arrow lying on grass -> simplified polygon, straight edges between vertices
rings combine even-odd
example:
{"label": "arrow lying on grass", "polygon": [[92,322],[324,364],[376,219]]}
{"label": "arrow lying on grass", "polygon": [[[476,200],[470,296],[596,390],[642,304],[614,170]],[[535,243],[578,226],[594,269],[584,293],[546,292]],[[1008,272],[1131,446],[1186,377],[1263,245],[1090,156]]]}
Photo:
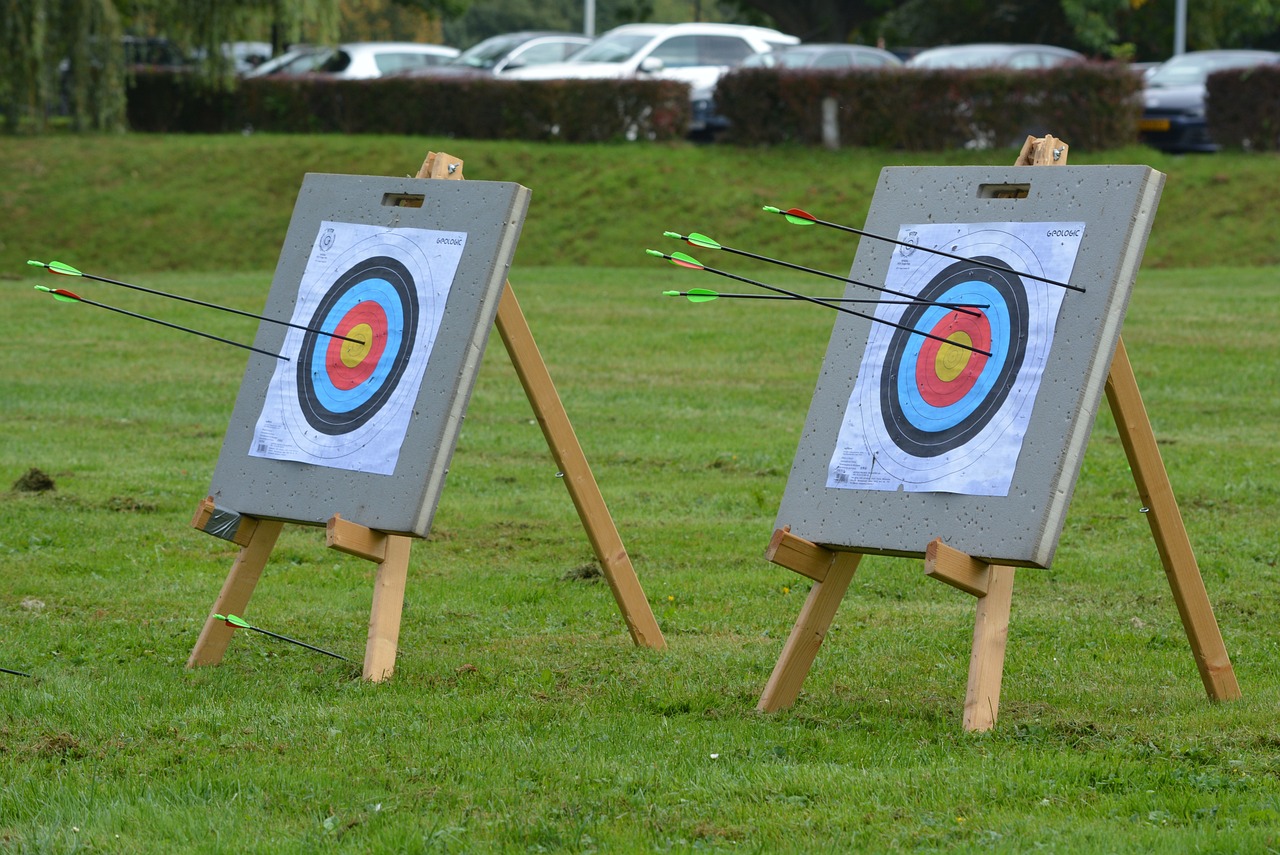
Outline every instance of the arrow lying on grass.
{"label": "arrow lying on grass", "polygon": [[1015,271],[1004,265],[986,262],[918,244],[914,244],[886,236],[873,233],[849,226],[822,220],[799,208],[792,208],[785,211],[773,206],[764,206],[763,211],[783,215],[791,224],[804,225],[819,225],[914,249],[996,270],[1012,272],[1021,277],[1036,280],[1085,294],[1084,288],[1026,272]]}
{"label": "arrow lying on grass", "polygon": [[694,233],[683,235],[668,230],[664,236],[682,240],[693,246],[722,251],[788,268],[809,274],[816,275],[909,299],[913,303],[919,303],[953,309],[971,316],[978,316],[982,313],[970,309],[988,308],[987,304],[952,304],[918,299],[916,295],[870,284],[828,272],[723,245],[704,234]]}
{"label": "arrow lying on grass", "polygon": [[325,655],[345,661],[350,661],[345,657],[340,655],[289,637],[272,632],[258,627],[252,626],[246,621],[238,616],[215,614],[214,619],[223,621],[229,626],[234,628],[247,629],[255,631],[283,641],[288,642]]}
{"label": "arrow lying on grass", "polygon": [[185,332],[286,361],[290,361],[288,357],[208,333],[193,329],[84,298],[66,289],[54,289],[37,285],[35,289],[49,294],[61,302],[80,303],[104,309]]}
{"label": "arrow lying on grass", "polygon": [[888,326],[989,357],[993,355],[990,352],[920,330],[902,325],[838,305],[724,271],[706,266],[681,251],[669,255],[656,250],[648,249],[647,254],[665,259],[678,266],[710,273],[760,287],[770,291],[808,302]]}
{"label": "arrow lying on grass", "polygon": [[366,345],[364,341],[315,328],[284,321],[213,303],[203,301],[100,276],[84,273],[69,265],[55,260],[47,263],[29,259],[27,264],[45,268],[51,273],[82,278],[114,285],[149,294],[163,297],[221,311],[339,339],[361,345]]}
{"label": "arrow lying on grass", "polygon": [[0,667],[0,672],[23,677],[31,678],[33,675],[23,672],[6,668]]}

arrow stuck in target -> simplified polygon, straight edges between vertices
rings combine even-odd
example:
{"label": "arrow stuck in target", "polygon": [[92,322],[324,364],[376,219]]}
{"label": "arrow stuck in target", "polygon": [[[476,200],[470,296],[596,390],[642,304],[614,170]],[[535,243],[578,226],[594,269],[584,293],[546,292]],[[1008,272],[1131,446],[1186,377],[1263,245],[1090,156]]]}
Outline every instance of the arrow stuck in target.
{"label": "arrow stuck in target", "polygon": [[35,260],[28,260],[27,264],[44,268],[54,274],[83,278],[196,305],[321,335],[364,346],[367,342],[320,329],[272,318],[225,306],[96,275],[85,273],[69,265],[59,261],[42,262]]}

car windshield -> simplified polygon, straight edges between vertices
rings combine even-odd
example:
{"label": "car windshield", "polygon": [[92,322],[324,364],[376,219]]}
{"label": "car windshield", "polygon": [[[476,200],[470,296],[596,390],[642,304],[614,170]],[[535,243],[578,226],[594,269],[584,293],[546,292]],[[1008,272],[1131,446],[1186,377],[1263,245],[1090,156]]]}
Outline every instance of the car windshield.
{"label": "car windshield", "polygon": [[1211,73],[1220,70],[1258,64],[1261,59],[1257,56],[1249,55],[1243,56],[1235,55],[1200,56],[1188,54],[1167,61],[1151,72],[1147,79],[1147,85],[1155,87],[1170,87],[1196,85],[1203,85]]}
{"label": "car windshield", "polygon": [[514,48],[523,43],[524,39],[519,37],[499,36],[482,41],[470,48],[451,61],[449,64],[484,69],[491,69]]}
{"label": "car windshield", "polygon": [[625,62],[644,46],[650,42],[652,37],[648,35],[614,35],[604,37],[573,56],[573,62],[616,63]]}

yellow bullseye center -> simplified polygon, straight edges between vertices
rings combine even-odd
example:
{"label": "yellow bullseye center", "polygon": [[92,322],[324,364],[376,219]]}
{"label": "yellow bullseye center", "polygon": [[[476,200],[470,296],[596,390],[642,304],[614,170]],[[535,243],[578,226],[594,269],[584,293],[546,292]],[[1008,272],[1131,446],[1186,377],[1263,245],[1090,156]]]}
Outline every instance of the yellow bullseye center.
{"label": "yellow bullseye center", "polygon": [[935,361],[935,371],[938,378],[945,382],[951,382],[959,376],[967,365],[974,352],[965,348],[972,347],[973,343],[971,337],[963,331],[956,331],[947,337],[948,344],[942,345],[938,350]]}
{"label": "yellow bullseye center", "polygon": [[366,323],[361,323],[352,327],[346,335],[347,338],[359,340],[360,344],[353,341],[343,341],[340,353],[340,359],[347,368],[354,368],[364,360],[370,351],[373,340],[373,331],[370,325]]}

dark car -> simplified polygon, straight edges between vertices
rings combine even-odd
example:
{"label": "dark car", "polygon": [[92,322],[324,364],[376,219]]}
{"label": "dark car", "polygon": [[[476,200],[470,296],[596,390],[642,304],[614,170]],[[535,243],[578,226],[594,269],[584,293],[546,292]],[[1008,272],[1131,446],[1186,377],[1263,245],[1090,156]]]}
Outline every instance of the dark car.
{"label": "dark car", "polygon": [[777,48],[772,51],[747,57],[741,67],[824,70],[829,69],[874,68],[899,67],[903,62],[891,52],[868,46],[834,43],[810,43]]}
{"label": "dark car", "polygon": [[1215,71],[1280,62],[1280,53],[1247,50],[1190,51],[1174,57],[1149,71],[1145,79],[1144,110],[1139,124],[1140,140],[1153,147],[1170,152],[1214,152],[1220,148],[1209,136],[1206,120],[1206,80]]}
{"label": "dark car", "polygon": [[546,31],[526,31],[493,36],[463,51],[460,55],[441,65],[405,72],[410,76],[446,76],[469,75],[500,76],[509,71],[546,64],[563,62],[575,53],[592,42],[592,38],[580,34]]}

